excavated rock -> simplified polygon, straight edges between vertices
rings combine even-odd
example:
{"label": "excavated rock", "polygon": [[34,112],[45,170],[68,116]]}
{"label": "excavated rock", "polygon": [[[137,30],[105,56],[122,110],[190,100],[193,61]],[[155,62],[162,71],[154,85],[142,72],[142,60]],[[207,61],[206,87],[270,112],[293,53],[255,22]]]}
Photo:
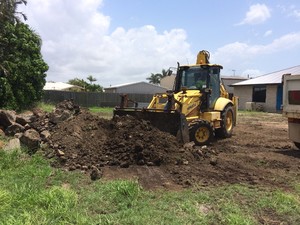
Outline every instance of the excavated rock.
{"label": "excavated rock", "polygon": [[80,107],[76,105],[71,101],[64,101],[62,102],[57,104],[55,110],[51,113],[49,115],[49,122],[54,123],[52,124],[57,124],[70,118],[75,115],[79,114],[80,112]]}
{"label": "excavated rock", "polygon": [[20,140],[18,138],[14,138],[10,140],[9,141],[3,148],[4,151],[19,150],[21,147]]}
{"label": "excavated rock", "polygon": [[29,129],[24,132],[20,139],[21,143],[25,145],[31,150],[37,150],[40,146],[40,141],[41,139],[39,134],[36,130],[32,129]]}
{"label": "excavated rock", "polygon": [[5,129],[9,126],[15,123],[16,119],[16,113],[15,111],[7,110],[0,110],[0,126],[4,128]]}
{"label": "excavated rock", "polygon": [[25,125],[30,123],[31,121],[32,123],[33,117],[33,113],[26,113],[28,114],[24,114],[16,115],[16,123],[21,124],[19,125],[25,126]]}
{"label": "excavated rock", "polygon": [[51,133],[51,129],[61,122],[71,118],[76,115],[80,112],[80,108],[74,104],[72,100],[67,100],[58,104],[53,112],[49,113],[44,112],[39,109],[35,109],[31,112],[28,112],[17,115],[14,111],[6,110],[0,110],[0,135],[5,136],[14,136],[20,140],[22,144],[26,146],[33,152],[34,152],[40,147],[40,143],[48,144]]}
{"label": "excavated rock", "polygon": [[1,129],[0,130],[0,137],[4,137],[5,135],[4,131]]}
{"label": "excavated rock", "polygon": [[12,125],[8,126],[6,130],[5,129],[5,134],[8,136],[14,136],[15,134],[24,132],[25,129],[23,125],[22,127],[22,125],[17,123],[13,123]]}
{"label": "excavated rock", "polygon": [[163,132],[152,126],[150,122],[137,119],[131,116],[116,116],[110,120],[104,119],[85,110],[81,109],[70,100],[58,104],[52,113],[46,113],[40,110],[36,109],[32,112],[21,116],[17,116],[15,121],[11,120],[10,128],[6,127],[6,133],[19,138],[22,145],[26,145],[32,154],[41,146],[45,156],[51,160],[53,166],[60,167],[70,170],[80,170],[89,173],[92,180],[101,179],[103,167],[115,167],[126,168],[134,166],[167,166],[171,168],[177,168],[183,166],[188,167],[194,162],[207,157],[208,150],[196,148],[192,142],[183,146],[179,144],[174,136],[168,133]]}
{"label": "excavated rock", "polygon": [[139,165],[158,166],[169,163],[187,165],[189,161],[193,159],[192,145],[184,148],[177,142],[175,137],[167,133],[161,131],[154,127],[147,121],[137,119],[130,116],[121,117],[117,116],[109,121],[92,114],[88,111],[82,110],[70,100],[58,103],[52,113],[46,113],[35,108],[32,113],[27,113],[24,115],[17,115],[3,111],[2,115],[6,115],[3,120],[7,123],[2,123],[7,127],[5,131],[6,135],[15,135],[15,137],[19,137],[22,144],[27,146],[33,153],[42,143],[45,154],[48,158],[55,158],[53,165],[61,167],[65,167],[71,170],[77,169],[94,171],[91,176],[93,180],[101,177],[99,172],[103,166],[116,166],[124,168],[128,168],[132,165]]}

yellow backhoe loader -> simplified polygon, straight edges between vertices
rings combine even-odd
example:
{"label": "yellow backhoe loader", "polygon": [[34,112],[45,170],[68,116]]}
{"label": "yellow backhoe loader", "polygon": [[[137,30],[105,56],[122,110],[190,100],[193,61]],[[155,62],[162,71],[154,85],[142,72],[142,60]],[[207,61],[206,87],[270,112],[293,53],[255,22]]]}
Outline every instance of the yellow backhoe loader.
{"label": "yellow backhoe loader", "polygon": [[214,136],[225,138],[230,137],[236,123],[237,109],[237,97],[233,97],[229,100],[229,95],[221,82],[220,75],[220,71],[223,67],[220,65],[209,63],[210,53],[202,49],[197,56],[196,64],[192,65],[178,65],[173,90],[160,94],[155,94],[152,100],[146,108],[131,107],[127,107],[128,100],[126,95],[122,95],[120,106],[115,108],[114,112],[114,116],[132,115],[138,119],[150,120],[151,124],[163,131],[168,132],[176,136],[182,142],[194,141],[196,145],[202,145],[210,143]]}

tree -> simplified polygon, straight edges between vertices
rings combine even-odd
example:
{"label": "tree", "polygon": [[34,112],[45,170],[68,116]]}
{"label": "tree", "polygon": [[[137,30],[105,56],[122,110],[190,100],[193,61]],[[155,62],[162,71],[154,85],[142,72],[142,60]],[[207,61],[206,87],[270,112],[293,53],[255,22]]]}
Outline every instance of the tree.
{"label": "tree", "polygon": [[22,13],[17,11],[17,6],[20,4],[26,4],[26,0],[0,0],[0,107],[9,108],[17,110],[20,110],[28,107],[41,99],[45,82],[46,72],[48,69],[48,65],[43,61],[41,53],[41,39],[29,26],[21,22],[19,17],[21,14],[25,20],[26,16]]}
{"label": "tree", "polygon": [[168,76],[168,70],[162,69],[161,78],[163,78],[167,76]]}
{"label": "tree", "polygon": [[90,74],[87,78],[88,81],[89,79],[90,83],[91,85],[93,81],[94,82],[98,80],[91,75]]}
{"label": "tree", "polygon": [[159,75],[161,74],[157,74],[151,73],[151,76],[147,78],[146,79],[150,82],[148,83],[156,84],[160,84],[160,76]]}
{"label": "tree", "polygon": [[[17,6],[22,3],[26,5],[27,3],[27,1],[23,0],[18,1],[14,0],[0,0],[0,34],[3,34],[5,28],[5,24],[8,22],[15,24],[15,23],[20,21],[19,18],[20,13],[26,21],[27,18],[26,15],[21,12],[18,12],[17,10]],[[3,72],[7,73],[7,71],[4,67],[2,63],[4,54],[2,50],[0,53],[0,68]]]}
{"label": "tree", "polygon": [[17,11],[17,9],[18,5],[22,4],[26,5],[28,1],[24,0],[0,0],[0,23],[2,23],[2,24],[6,21],[13,22],[11,23],[20,22],[19,16],[21,15],[24,20],[27,20],[27,18],[25,14],[21,12]]}
{"label": "tree", "polygon": [[87,85],[88,85],[88,83],[82,79],[76,78],[70,80],[66,83],[73,85],[81,87],[85,90]]}
{"label": "tree", "polygon": [[90,92],[103,92],[103,87],[99,85],[95,84],[93,84],[91,83],[97,80],[94,78],[90,80],[88,79],[90,76],[88,76],[88,78],[87,79],[91,82],[89,83],[82,79],[76,78],[72,79],[68,81],[68,84],[75,85],[83,88],[85,91]]}
{"label": "tree", "polygon": [[99,85],[95,84],[89,84],[87,88],[87,91],[92,92],[103,92],[103,87]]}
{"label": "tree", "polygon": [[149,80],[149,83],[156,84],[158,84],[159,85],[162,78],[166,77],[168,75],[168,71],[164,69],[163,68],[161,73],[155,73],[157,74],[151,73],[151,76],[145,79]]}
{"label": "tree", "polygon": [[0,107],[9,108],[17,110],[20,110],[28,107],[41,99],[45,82],[46,72],[48,69],[48,65],[43,61],[41,53],[41,38],[31,30],[28,25],[21,22],[13,23],[10,21],[6,21],[5,23],[0,25],[1,30],[0,35]]}

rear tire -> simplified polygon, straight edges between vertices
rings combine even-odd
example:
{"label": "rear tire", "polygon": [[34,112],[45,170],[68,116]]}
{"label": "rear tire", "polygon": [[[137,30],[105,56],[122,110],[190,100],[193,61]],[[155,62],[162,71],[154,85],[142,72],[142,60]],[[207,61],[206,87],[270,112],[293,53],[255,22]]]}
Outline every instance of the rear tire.
{"label": "rear tire", "polygon": [[235,123],[234,112],[232,105],[227,105],[221,114],[221,127],[217,129],[215,129],[215,133],[217,137],[223,138],[227,138],[232,136],[233,128]]}
{"label": "rear tire", "polygon": [[204,145],[208,144],[212,141],[213,135],[213,129],[209,122],[204,120],[196,120],[192,122],[191,123],[189,128],[190,140],[193,141],[194,141],[195,145]]}
{"label": "rear tire", "polygon": [[298,142],[294,142],[295,146],[299,149],[300,149],[300,143]]}

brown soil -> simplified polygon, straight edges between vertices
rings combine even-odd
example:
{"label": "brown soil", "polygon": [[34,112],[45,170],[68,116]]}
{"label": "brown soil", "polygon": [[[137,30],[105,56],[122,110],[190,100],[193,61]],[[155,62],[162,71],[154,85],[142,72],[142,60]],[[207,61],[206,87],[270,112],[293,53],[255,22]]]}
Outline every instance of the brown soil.
{"label": "brown soil", "polygon": [[140,121],[128,116],[107,120],[98,117],[86,111],[82,111],[77,115],[52,127],[51,128],[50,148],[46,153],[47,158],[54,158],[53,166],[61,167],[70,170],[80,170],[90,175],[92,179],[137,179],[144,188],[149,189],[161,188],[176,189],[193,185],[217,185],[225,183],[246,183],[251,185],[276,186],[289,189],[292,181],[300,178],[300,151],[288,140],[287,125],[286,119],[279,114],[240,114],[232,138],[216,140],[209,146],[196,147],[191,144],[183,146],[179,145],[173,136],[158,130],[145,121]]}

